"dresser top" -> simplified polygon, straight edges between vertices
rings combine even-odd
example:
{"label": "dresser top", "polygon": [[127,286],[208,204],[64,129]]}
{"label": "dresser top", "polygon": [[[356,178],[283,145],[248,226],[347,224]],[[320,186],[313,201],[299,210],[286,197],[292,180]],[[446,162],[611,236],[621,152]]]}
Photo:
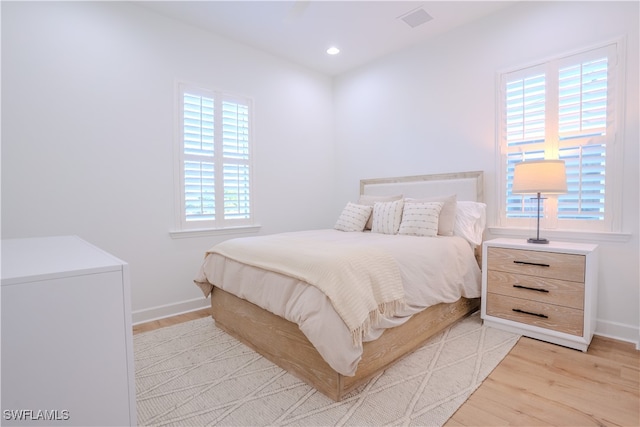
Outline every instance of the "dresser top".
{"label": "dresser top", "polygon": [[598,246],[597,244],[583,243],[556,241],[552,240],[547,244],[528,243],[525,238],[519,239],[500,238],[489,240],[484,242],[484,246],[490,246],[515,249],[529,250],[551,252],[556,252],[580,254],[586,254],[595,251]]}
{"label": "dresser top", "polygon": [[2,286],[28,282],[80,275],[122,270],[124,262],[104,251],[76,236],[56,236],[50,237],[11,239],[2,240],[1,253],[0,251]]}

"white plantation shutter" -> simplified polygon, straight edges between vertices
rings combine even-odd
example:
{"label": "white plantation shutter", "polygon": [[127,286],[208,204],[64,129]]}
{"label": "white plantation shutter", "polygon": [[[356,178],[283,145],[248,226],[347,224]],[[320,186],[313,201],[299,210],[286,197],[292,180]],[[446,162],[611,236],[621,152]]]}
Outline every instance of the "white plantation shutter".
{"label": "white plantation shutter", "polygon": [[221,228],[252,224],[251,187],[250,128],[251,104],[250,100],[180,84],[180,161],[181,225],[182,229]]}
{"label": "white plantation shutter", "polygon": [[544,158],[545,128],[546,82],[544,67],[535,67],[513,73],[503,79],[504,89],[504,107],[502,126],[502,133],[505,137],[505,141],[507,149],[507,184],[506,215],[511,218],[527,218],[535,214],[536,205],[531,203],[529,198],[511,194],[512,183],[515,164],[527,160],[539,160]]}
{"label": "white plantation shutter", "polygon": [[249,107],[246,103],[238,102],[222,101],[222,130],[221,134],[223,162],[223,175],[224,215],[225,219],[250,219],[250,199],[249,136]]}
{"label": "white plantation shutter", "polygon": [[534,66],[502,74],[500,79],[499,134],[504,168],[502,173],[505,192],[501,221],[503,225],[523,226],[523,220],[537,216],[537,204],[528,196],[511,194],[514,164],[522,161],[558,158],[565,161],[567,170],[568,192],[557,197],[557,218],[559,228],[609,229],[611,224],[611,214],[606,194],[612,190],[607,188],[607,168],[612,168],[611,161],[607,162],[607,151],[615,142],[615,126],[617,43],[612,43],[606,46],[559,58]]}
{"label": "white plantation shutter", "polygon": [[214,103],[212,98],[198,94],[192,90],[192,94],[184,91],[183,95],[183,130],[182,134],[183,148],[184,204],[185,221],[215,220],[215,179],[214,144]]}
{"label": "white plantation shutter", "polygon": [[558,92],[558,144],[559,158],[565,161],[567,171],[568,193],[558,197],[558,219],[605,221],[606,208],[605,188],[607,143],[614,143],[615,131],[613,127],[615,114],[614,107],[615,69],[616,56],[615,47],[608,46],[581,54],[568,57],[560,61]]}

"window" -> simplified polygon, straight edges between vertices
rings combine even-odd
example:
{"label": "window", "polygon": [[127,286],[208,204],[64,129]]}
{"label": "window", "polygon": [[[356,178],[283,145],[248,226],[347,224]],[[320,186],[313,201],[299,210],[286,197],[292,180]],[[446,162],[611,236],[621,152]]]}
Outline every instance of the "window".
{"label": "window", "polygon": [[556,58],[533,66],[499,74],[498,120],[501,173],[501,226],[525,227],[537,214],[537,203],[528,196],[511,194],[514,165],[522,161],[545,159],[562,159],[566,164],[568,193],[550,197],[546,201],[546,212],[557,228],[597,231],[612,231],[615,165],[619,102],[621,97],[618,73],[620,68],[619,41],[578,53]]}
{"label": "window", "polygon": [[223,228],[253,225],[253,209],[251,199],[251,127],[252,102],[247,99],[179,83],[178,98],[179,125],[177,149],[178,153],[178,199],[180,229],[185,230]]}

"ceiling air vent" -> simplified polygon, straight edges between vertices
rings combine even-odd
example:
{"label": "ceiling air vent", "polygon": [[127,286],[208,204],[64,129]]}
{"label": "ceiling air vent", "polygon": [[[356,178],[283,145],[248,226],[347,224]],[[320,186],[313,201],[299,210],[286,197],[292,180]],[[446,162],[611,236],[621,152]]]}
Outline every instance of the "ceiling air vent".
{"label": "ceiling air vent", "polygon": [[433,19],[433,17],[427,13],[424,9],[420,8],[398,17],[408,25],[413,28],[423,24]]}

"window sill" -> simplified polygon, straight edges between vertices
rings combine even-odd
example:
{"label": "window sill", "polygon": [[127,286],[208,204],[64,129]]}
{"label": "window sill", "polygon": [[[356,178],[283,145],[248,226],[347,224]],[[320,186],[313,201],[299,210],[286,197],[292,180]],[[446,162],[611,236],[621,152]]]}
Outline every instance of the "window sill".
{"label": "window sill", "polygon": [[262,225],[253,225],[251,226],[243,226],[223,228],[215,228],[183,230],[169,231],[171,238],[175,239],[192,238],[212,236],[231,234],[251,233],[255,233],[259,231]]}
{"label": "window sill", "polygon": [[[628,242],[631,237],[631,233],[613,232],[585,231],[573,230],[546,229],[540,229],[541,237],[557,239],[564,239],[572,241],[605,242]],[[492,227],[487,227],[490,234],[497,237],[535,237],[536,230],[528,228]]]}

